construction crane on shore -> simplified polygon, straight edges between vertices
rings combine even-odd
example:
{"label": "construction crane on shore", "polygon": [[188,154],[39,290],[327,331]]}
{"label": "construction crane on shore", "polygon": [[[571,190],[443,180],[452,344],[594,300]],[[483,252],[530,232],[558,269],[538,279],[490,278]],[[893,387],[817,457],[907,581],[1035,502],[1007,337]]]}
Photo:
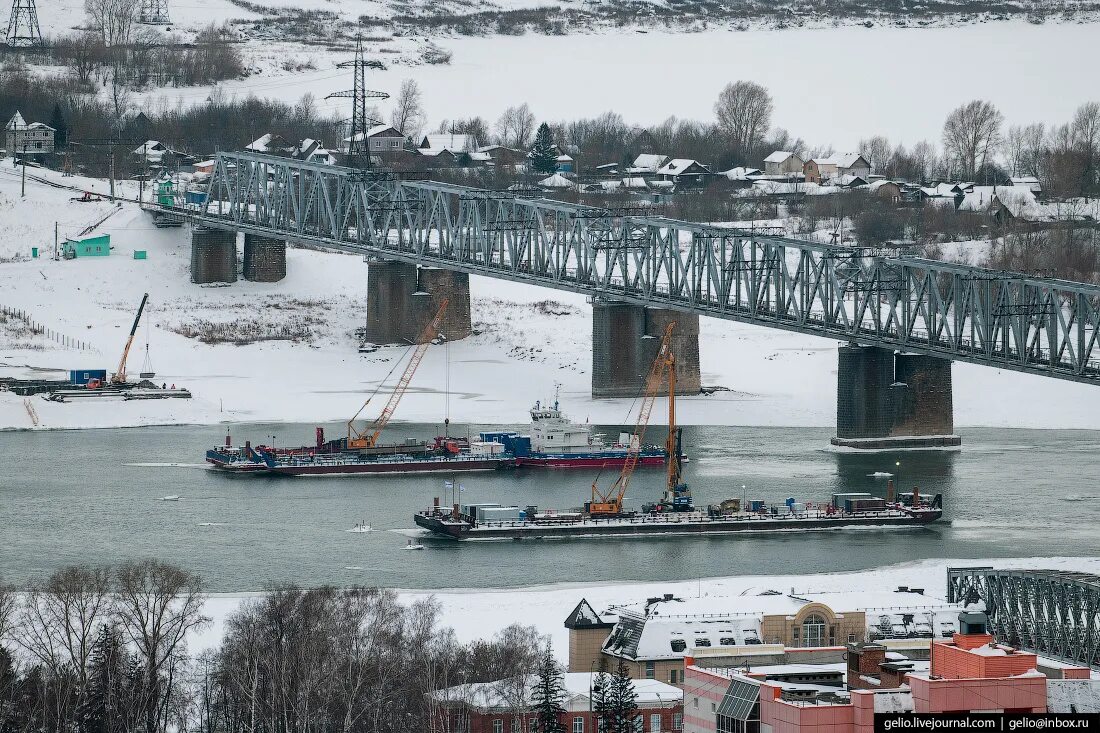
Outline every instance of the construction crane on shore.
{"label": "construction crane on shore", "polygon": [[380,414],[375,420],[362,430],[357,429],[355,423],[357,419],[370,402],[371,398],[367,399],[362,406],[348,422],[347,445],[349,449],[361,449],[374,448],[380,435],[391,418],[426,352],[428,347],[439,332],[450,299],[444,299],[435,315],[420,333],[414,346],[409,362]]}
{"label": "construction crane on shore", "polygon": [[148,293],[145,293],[142,299],[133,322],[131,330],[120,359],[116,372],[111,376],[110,383],[117,385],[127,383],[127,360],[145,307],[148,300]]}
{"label": "construction crane on shore", "polygon": [[672,452],[675,430],[675,359],[671,344],[672,334],[676,324],[672,321],[666,328],[645,384],[645,390],[636,426],[619,476],[605,492],[598,487],[598,475],[592,486],[591,501],[586,503],[586,511],[592,516],[614,517],[623,514],[623,501],[632,475],[637,467],[645,433],[663,376],[667,373],[670,406],[669,411],[669,481],[679,484],[679,460],[673,460]]}

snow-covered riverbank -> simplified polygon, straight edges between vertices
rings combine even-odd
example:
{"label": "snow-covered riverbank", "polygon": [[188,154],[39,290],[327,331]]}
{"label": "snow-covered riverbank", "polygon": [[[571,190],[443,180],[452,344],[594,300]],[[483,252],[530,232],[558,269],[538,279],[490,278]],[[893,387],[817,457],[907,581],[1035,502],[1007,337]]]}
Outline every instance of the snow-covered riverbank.
{"label": "snow-covered riverbank", "polygon": [[[490,637],[511,624],[532,625],[551,639],[556,654],[563,659],[567,657],[568,637],[562,622],[581,599],[586,599],[599,611],[610,605],[639,602],[668,593],[681,597],[727,597],[732,611],[738,595],[756,595],[768,590],[802,593],[852,593],[893,590],[899,586],[920,587],[932,598],[946,598],[946,569],[953,566],[990,566],[1000,568],[1038,568],[1100,573],[1100,558],[1063,558],[984,560],[935,559],[850,573],[765,576],[746,575],[671,582],[607,584],[576,584],[493,590],[471,589],[444,590],[430,593],[401,591],[400,596],[405,603],[432,596],[439,603],[442,625],[452,627],[461,643]],[[216,594],[207,601],[206,612],[214,623],[191,641],[191,651],[195,653],[215,645],[221,637],[226,619],[243,601],[258,594]],[[418,560],[430,561],[430,556],[416,553]]]}
{"label": "snow-covered riverbank", "polygon": [[[0,225],[8,235],[0,244],[0,305],[27,311],[37,322],[68,337],[90,343],[95,351],[74,351],[44,339],[27,340],[12,323],[0,330],[0,376],[65,378],[69,369],[115,368],[142,292],[150,293],[149,329],[143,326],[130,359],[131,372],[142,369],[146,334],[156,381],[191,388],[194,400],[66,403],[30,399],[37,425],[23,398],[0,392],[0,429],[111,427],[156,424],[209,424],[234,421],[308,422],[347,419],[386,376],[406,350],[396,347],[359,355],[354,331],[365,322],[366,263],[356,256],[299,249],[288,251],[288,277],[281,282],[205,287],[189,282],[190,234],[187,229],[158,230],[134,204],[124,204],[96,230],[112,235],[111,257],[52,261],[55,220],[63,239],[113,211],[111,203],[70,203],[72,193],[29,180],[25,199],[9,162],[0,163]],[[582,295],[475,277],[471,279],[473,321],[478,335],[430,350],[398,412],[400,421],[439,422],[446,410],[443,389],[450,371],[450,415],[454,422],[524,423],[531,403],[552,395],[558,383],[565,409],[576,419],[608,424],[629,423],[630,400],[594,400],[590,397],[591,309]],[[776,426],[830,426],[835,422],[836,342],[758,327],[704,318],[700,327],[702,384],[729,390],[681,400],[679,415],[683,423]],[[1100,389],[959,363],[954,370],[956,425],[967,426],[1100,429]],[[177,333],[212,323],[231,324],[248,321],[271,333],[287,325],[301,334],[300,340],[209,344]],[[107,183],[44,173],[69,183],[103,191]],[[132,259],[136,249],[147,250],[148,260]],[[39,247],[44,256],[30,260],[30,247]]]}

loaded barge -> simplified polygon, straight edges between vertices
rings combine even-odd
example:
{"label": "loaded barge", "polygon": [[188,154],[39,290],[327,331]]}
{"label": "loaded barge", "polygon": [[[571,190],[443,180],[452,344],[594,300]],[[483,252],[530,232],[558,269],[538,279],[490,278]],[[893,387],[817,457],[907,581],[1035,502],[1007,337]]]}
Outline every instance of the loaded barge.
{"label": "loaded barge", "polygon": [[415,524],[437,536],[458,540],[503,540],[733,534],[791,531],[815,531],[864,527],[875,528],[895,528],[921,526],[935,522],[942,517],[942,497],[938,494],[926,502],[916,493],[901,496],[902,501],[888,503],[881,499],[865,501],[864,508],[846,508],[845,502],[851,495],[835,494],[831,503],[819,507],[799,506],[791,500],[781,509],[754,500],[743,512],[737,500],[728,500],[705,510],[676,511],[624,512],[617,516],[605,516],[579,510],[565,512],[539,511],[537,507],[492,507],[485,505],[455,506],[449,510],[435,506],[414,516]]}

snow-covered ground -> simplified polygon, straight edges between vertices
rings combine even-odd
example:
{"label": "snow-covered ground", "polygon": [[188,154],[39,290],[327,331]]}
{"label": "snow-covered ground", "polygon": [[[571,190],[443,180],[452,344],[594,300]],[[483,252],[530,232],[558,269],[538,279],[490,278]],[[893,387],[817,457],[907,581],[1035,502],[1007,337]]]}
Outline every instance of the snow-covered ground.
{"label": "snow-covered ground", "polygon": [[[24,310],[45,327],[91,344],[97,351],[74,351],[47,340],[0,328],[0,376],[65,378],[69,369],[115,368],[142,292],[150,293],[149,329],[143,326],[129,362],[130,373],[142,370],[147,333],[156,381],[190,388],[194,400],[58,403],[31,398],[39,429],[238,421],[327,421],[347,418],[390,371],[405,349],[394,347],[359,355],[354,330],[365,322],[366,265],[359,257],[301,249],[288,251],[288,276],[283,282],[198,286],[189,279],[190,238],[188,229],[158,230],[134,204],[70,203],[71,192],[28,180],[26,199],[19,198],[20,180],[9,162],[0,162],[0,226],[9,235],[0,241],[0,306]],[[594,400],[590,398],[591,313],[584,296],[477,277],[471,279],[473,319],[479,335],[430,350],[398,412],[399,420],[438,422],[445,411],[443,388],[450,362],[451,417],[455,422],[522,423],[532,401],[549,396],[559,382],[564,406],[575,418],[606,424],[627,422],[630,400]],[[680,419],[687,424],[829,426],[835,423],[836,345],[833,341],[705,318],[701,325],[702,384],[731,390],[680,400]],[[959,363],[954,370],[956,425],[973,426],[1100,429],[1100,391],[1091,387]],[[111,257],[56,261],[48,257],[29,258],[31,246],[52,253],[56,220],[62,239],[111,214],[96,231],[112,235]],[[257,324],[264,333],[290,328],[301,340],[208,344],[180,334],[217,324],[236,332],[242,323]],[[0,428],[35,428],[23,398],[0,392]],[[36,172],[70,185],[104,191],[106,183]],[[148,250],[148,260],[133,260],[134,249]]]}
{"label": "snow-covered ground", "polygon": [[[954,566],[990,566],[998,568],[1038,568],[1100,573],[1100,558],[1029,558],[1024,559],[974,560],[937,559],[848,573],[772,576],[740,576],[671,582],[607,584],[574,584],[498,590],[462,589],[426,593],[401,591],[400,598],[409,603],[431,596],[440,603],[441,623],[454,629],[457,638],[461,643],[490,637],[510,624],[532,625],[551,639],[556,655],[564,660],[568,652],[568,636],[563,624],[565,618],[581,599],[586,599],[600,612],[609,606],[640,602],[669,593],[682,597],[728,597],[732,609],[739,595],[757,595],[767,590],[802,593],[878,591],[890,591],[901,585],[923,588],[929,597],[946,598],[946,568]],[[225,620],[244,600],[257,594],[216,594],[207,601],[206,613],[214,623],[190,642],[190,649],[194,654],[215,645],[221,637]]]}

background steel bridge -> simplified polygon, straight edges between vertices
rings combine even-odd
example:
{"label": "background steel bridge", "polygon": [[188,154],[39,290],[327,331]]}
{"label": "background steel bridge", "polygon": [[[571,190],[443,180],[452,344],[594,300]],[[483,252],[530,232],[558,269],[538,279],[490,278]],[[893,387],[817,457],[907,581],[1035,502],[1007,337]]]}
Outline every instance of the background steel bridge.
{"label": "background steel bridge", "polygon": [[193,219],[204,225],[577,292],[649,306],[667,308],[863,344],[892,348],[1086,383],[1100,384],[1100,356],[1096,347],[1100,316],[1100,287],[849,247],[831,246],[726,227],[675,220],[639,212],[582,205],[430,181],[409,181],[351,169],[249,153],[220,153],[211,177],[208,196]]}
{"label": "background steel bridge", "polygon": [[989,619],[990,633],[1000,642],[1063,661],[1100,668],[1100,577],[1087,573],[1045,570],[999,570],[985,568],[949,568],[948,573],[948,601],[962,603],[979,599],[984,602]]}

